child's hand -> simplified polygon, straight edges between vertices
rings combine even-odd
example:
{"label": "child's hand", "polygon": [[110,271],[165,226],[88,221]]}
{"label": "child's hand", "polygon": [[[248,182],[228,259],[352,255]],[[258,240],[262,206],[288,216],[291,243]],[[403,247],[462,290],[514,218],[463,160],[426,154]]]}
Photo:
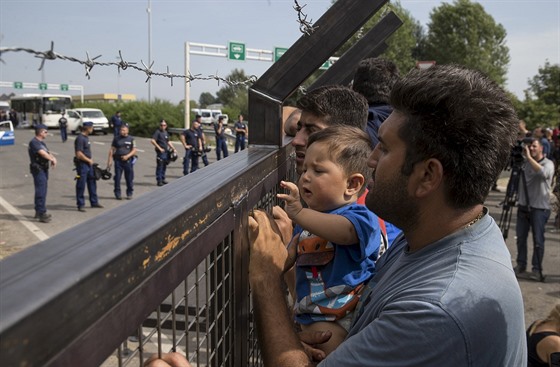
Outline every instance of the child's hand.
{"label": "child's hand", "polygon": [[296,184],[289,182],[285,181],[281,181],[280,186],[285,189],[289,190],[289,194],[277,194],[278,198],[286,202],[284,209],[288,215],[290,219],[294,220],[297,215],[303,208],[300,199],[299,190]]}

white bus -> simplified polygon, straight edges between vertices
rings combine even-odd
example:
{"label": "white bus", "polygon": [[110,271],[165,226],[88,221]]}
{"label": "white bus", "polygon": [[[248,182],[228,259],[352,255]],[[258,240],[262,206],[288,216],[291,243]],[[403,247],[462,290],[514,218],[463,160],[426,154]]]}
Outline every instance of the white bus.
{"label": "white bus", "polygon": [[72,99],[70,95],[38,94],[24,94],[21,96],[15,96],[11,98],[11,108],[16,111],[19,121],[23,122],[22,126],[28,125],[32,127],[37,124],[43,124],[50,128],[58,127],[58,122],[62,112],[72,107]]}

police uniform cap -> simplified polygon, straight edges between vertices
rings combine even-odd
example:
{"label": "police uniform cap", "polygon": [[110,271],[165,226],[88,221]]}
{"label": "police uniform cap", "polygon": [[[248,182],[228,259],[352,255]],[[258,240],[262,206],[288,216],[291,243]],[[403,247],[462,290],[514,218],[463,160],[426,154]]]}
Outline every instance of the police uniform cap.
{"label": "police uniform cap", "polygon": [[44,130],[48,130],[47,126],[43,124],[37,124],[36,126],[35,124],[35,129],[36,131],[44,129]]}
{"label": "police uniform cap", "polygon": [[83,121],[83,126],[86,127],[91,127],[93,126],[93,122],[91,121],[85,121],[84,123]]}

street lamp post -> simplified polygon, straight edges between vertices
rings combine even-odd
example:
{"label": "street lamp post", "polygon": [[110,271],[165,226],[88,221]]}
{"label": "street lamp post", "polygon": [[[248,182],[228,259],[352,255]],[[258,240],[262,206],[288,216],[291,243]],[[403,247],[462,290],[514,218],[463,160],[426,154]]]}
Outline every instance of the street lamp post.
{"label": "street lamp post", "polygon": [[[147,10],[148,16],[148,67],[152,68],[151,67],[151,16],[151,0],[148,0],[148,6]],[[148,79],[148,102],[151,103],[151,79],[152,78]]]}

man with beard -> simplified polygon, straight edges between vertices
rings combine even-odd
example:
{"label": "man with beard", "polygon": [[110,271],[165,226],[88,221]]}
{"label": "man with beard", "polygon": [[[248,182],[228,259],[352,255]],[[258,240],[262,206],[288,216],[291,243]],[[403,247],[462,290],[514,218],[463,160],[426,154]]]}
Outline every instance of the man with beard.
{"label": "man with beard", "polygon": [[[483,204],[493,183],[504,166],[515,138],[517,119],[510,101],[501,88],[481,73],[450,64],[412,72],[396,84],[391,93],[391,104],[395,110],[379,129],[379,143],[367,162],[374,170],[374,182],[366,201],[368,208],[401,228],[403,233],[378,262],[378,272],[366,286],[356,317],[345,341],[322,362],[319,366],[411,366],[434,365],[472,366],[487,365],[504,366],[522,365],[527,361],[522,297],[501,232]],[[299,338],[293,330],[283,292],[283,272],[293,264],[294,257],[289,255],[273,220],[264,212],[256,211],[249,219],[251,250],[249,273],[260,344],[265,365],[284,366],[308,366],[325,355],[309,346],[328,339],[329,333],[317,333]]]}
{"label": "man with beard", "polygon": [[[514,141],[518,119],[507,95],[498,85],[479,72],[452,65],[442,65],[423,70],[415,70],[396,83],[391,93],[391,101],[394,111],[380,127],[378,144],[368,159],[368,165],[374,169],[372,187],[365,202],[368,208],[395,224],[404,231],[377,263],[377,273],[366,285],[352,325],[344,342],[327,357],[312,346],[325,342],[331,335],[326,331],[296,335],[285,298],[283,273],[295,263],[294,251],[287,251],[273,217],[258,209],[248,218],[250,249],[249,278],[260,347],[265,366],[310,366],[321,359],[320,366],[523,366],[527,360],[522,296],[512,268],[510,256],[499,228],[483,205],[493,183],[504,167]],[[180,355],[163,356],[171,366],[188,366]]]}

